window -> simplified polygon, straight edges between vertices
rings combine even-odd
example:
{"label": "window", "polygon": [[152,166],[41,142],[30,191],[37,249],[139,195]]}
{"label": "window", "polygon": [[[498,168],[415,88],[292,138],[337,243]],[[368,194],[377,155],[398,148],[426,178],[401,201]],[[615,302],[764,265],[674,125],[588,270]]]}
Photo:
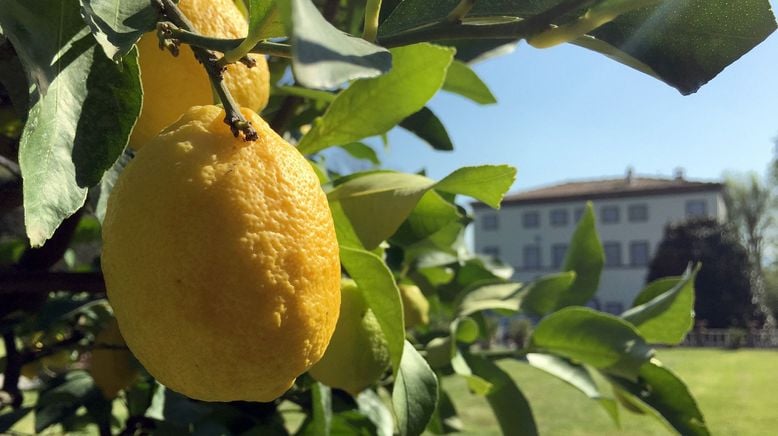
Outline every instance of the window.
{"label": "window", "polygon": [[605,305],[605,312],[616,315],[620,315],[623,311],[623,304],[620,302],[608,301]]}
{"label": "window", "polygon": [[707,211],[706,202],[703,200],[690,200],[686,202],[686,217],[703,217],[707,215]]}
{"label": "window", "polygon": [[500,256],[500,248],[497,246],[484,246],[482,250],[483,254],[491,256],[497,258]]}
{"label": "window", "polygon": [[577,223],[579,222],[582,217],[584,212],[584,208],[576,208],[574,211],[574,222]]}
{"label": "window", "polygon": [[644,266],[648,265],[649,261],[649,243],[646,241],[632,241],[630,244],[630,264],[633,266]]}
{"label": "window", "polygon": [[522,215],[522,224],[524,228],[535,228],[539,227],[540,219],[539,212],[534,211],[532,212],[527,212]]}
{"label": "window", "polygon": [[628,206],[628,218],[630,222],[644,222],[648,220],[648,206],[645,204],[633,204]]}
{"label": "window", "polygon": [[568,223],[569,216],[568,215],[568,211],[565,209],[555,209],[550,211],[550,221],[551,225],[555,227],[566,226]]}
{"label": "window", "polygon": [[552,247],[552,268],[559,268],[563,265],[567,249],[567,244],[553,244]]}
{"label": "window", "polygon": [[539,245],[528,245],[523,247],[523,269],[539,269],[541,265],[541,253]]}
{"label": "window", "polygon": [[498,227],[498,218],[496,214],[488,214],[483,216],[483,223],[482,228],[485,230],[496,230]]}
{"label": "window", "polygon": [[617,267],[622,265],[622,261],[621,244],[618,242],[605,242],[603,246],[605,254],[605,267]]}
{"label": "window", "polygon": [[607,224],[611,224],[620,222],[620,210],[618,206],[605,206],[601,208],[601,222]]}

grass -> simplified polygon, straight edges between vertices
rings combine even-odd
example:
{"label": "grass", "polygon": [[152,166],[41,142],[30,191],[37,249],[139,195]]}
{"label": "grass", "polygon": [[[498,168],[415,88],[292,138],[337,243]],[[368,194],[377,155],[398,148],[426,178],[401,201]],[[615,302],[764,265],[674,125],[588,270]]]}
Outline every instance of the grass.
{"label": "grass", "polygon": [[[657,357],[684,380],[697,400],[713,435],[754,435],[773,434],[778,424],[778,352],[755,350],[728,351],[715,349],[660,349]],[[671,433],[661,423],[645,415],[635,415],[621,408],[621,429],[617,428],[602,408],[572,387],[541,371],[515,361],[502,361],[499,365],[512,376],[530,402],[541,435],[666,435]],[[470,394],[462,378],[448,377],[443,380],[443,386],[449,393],[464,424],[465,435],[501,435],[494,416],[484,399]]]}

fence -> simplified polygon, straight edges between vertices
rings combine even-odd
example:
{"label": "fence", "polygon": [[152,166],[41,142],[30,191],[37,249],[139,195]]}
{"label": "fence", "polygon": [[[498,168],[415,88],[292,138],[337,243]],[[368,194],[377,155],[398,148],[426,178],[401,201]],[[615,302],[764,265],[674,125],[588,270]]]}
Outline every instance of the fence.
{"label": "fence", "polygon": [[681,345],[685,346],[702,347],[711,347],[734,348],[744,347],[757,348],[778,348],[778,330],[751,330],[733,328],[729,329],[702,329],[690,331]]}

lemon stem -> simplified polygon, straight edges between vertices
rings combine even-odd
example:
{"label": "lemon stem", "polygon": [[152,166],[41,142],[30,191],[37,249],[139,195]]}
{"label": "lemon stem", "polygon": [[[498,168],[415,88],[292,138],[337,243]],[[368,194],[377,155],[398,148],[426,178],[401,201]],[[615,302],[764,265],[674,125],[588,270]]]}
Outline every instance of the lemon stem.
{"label": "lemon stem", "polygon": [[[251,124],[242,114],[223,80],[223,73],[225,69],[213,51],[193,45],[191,47],[198,61],[203,65],[216,92],[225,110],[225,123],[229,125],[230,129],[236,138],[243,132],[244,140],[251,141],[258,139],[258,134]],[[172,0],[155,0],[166,18],[177,27],[193,33],[198,33],[192,24]]]}
{"label": "lemon stem", "polygon": [[365,11],[365,20],[362,38],[370,42],[375,42],[377,36],[377,32],[379,24],[379,19],[382,0],[367,0]]}
{"label": "lemon stem", "polygon": [[450,23],[461,23],[462,19],[468,14],[475,4],[477,0],[461,0],[457,6],[446,16],[446,21]]}

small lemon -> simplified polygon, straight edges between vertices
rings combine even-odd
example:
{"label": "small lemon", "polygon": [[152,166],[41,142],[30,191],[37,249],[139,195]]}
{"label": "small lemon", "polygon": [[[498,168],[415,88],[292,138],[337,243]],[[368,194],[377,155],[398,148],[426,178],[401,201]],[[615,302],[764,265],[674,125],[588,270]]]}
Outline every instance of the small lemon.
{"label": "small lemon", "polygon": [[372,310],[368,308],[361,291],[353,280],[343,279],[341,289],[341,307],[336,329],[329,346],[321,360],[310,369],[309,373],[314,379],[332,387],[343,389],[354,396],[378,380],[391,363],[386,340],[376,317]]}
{"label": "small lemon", "polygon": [[[172,123],[191,106],[211,104],[214,100],[211,84],[204,68],[195,58],[190,47],[182,43],[179,55],[175,57],[166,51],[160,50],[156,32],[145,33],[138,43],[139,61],[144,97],[142,110],[129,140],[130,147],[137,150],[149,141],[166,126]],[[222,38],[242,38],[247,35],[248,27],[246,20],[232,0],[181,0],[178,6],[192,23],[196,31],[206,36]],[[224,81],[238,105],[258,112],[266,106],[269,95],[269,73],[265,56],[253,54],[249,56],[257,63],[252,69],[240,63],[229,65],[224,74]]]}
{"label": "small lemon", "polygon": [[133,383],[139,374],[132,355],[127,348],[119,328],[118,324],[115,319],[110,321],[102,331],[95,337],[95,347],[92,351],[89,370],[96,384],[106,399],[112,399],[116,397],[119,391],[125,389]]}
{"label": "small lemon", "polygon": [[169,388],[191,397],[208,401],[271,401],[287,391],[296,378],[321,358],[334,331],[340,306],[340,267],[338,245],[327,199],[309,162],[291,145],[282,139],[252,110],[242,111],[258,132],[258,140],[249,142],[234,137],[223,120],[225,112],[215,105],[192,108],[138,152],[119,177],[109,199],[103,226],[102,264],[108,296],[126,343],[148,372]]}
{"label": "small lemon", "polygon": [[429,323],[429,302],[423,294],[418,286],[414,285],[400,284],[399,287],[403,305],[405,325],[406,328],[412,328],[421,325],[425,325]]}

